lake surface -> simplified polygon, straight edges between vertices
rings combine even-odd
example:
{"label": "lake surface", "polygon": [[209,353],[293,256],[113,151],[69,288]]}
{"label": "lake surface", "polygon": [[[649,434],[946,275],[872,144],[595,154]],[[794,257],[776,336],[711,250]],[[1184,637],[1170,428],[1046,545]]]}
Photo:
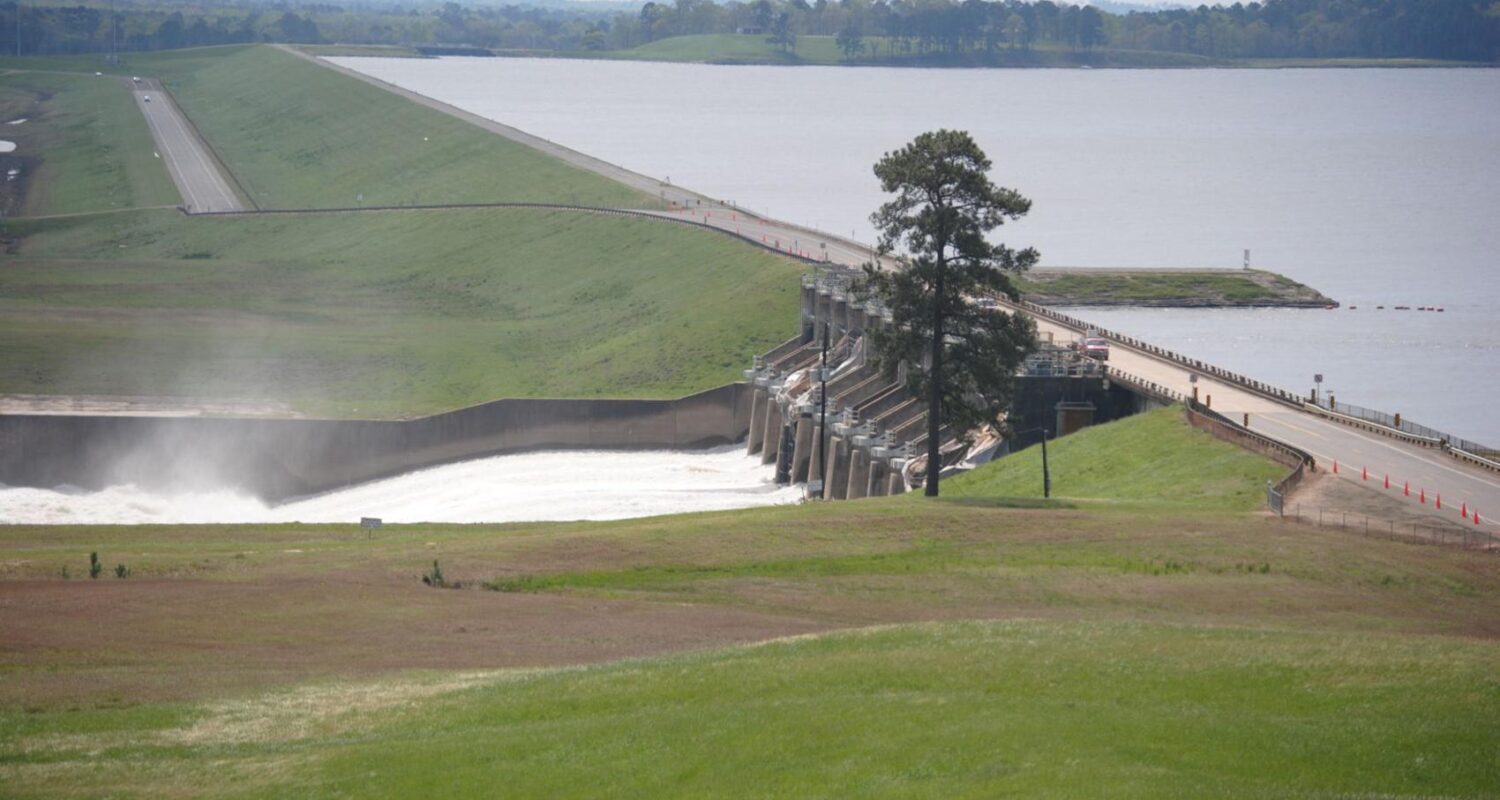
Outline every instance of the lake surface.
{"label": "lake surface", "polygon": [[[335,59],[336,62],[613,162],[779,218],[870,241],[869,215],[883,200],[870,165],[923,131],[941,127],[968,129],[995,162],[994,178],[1033,199],[1033,213],[1000,231],[1010,244],[1035,246],[1052,266],[1237,267],[1248,247],[1253,265],[1286,273],[1359,310],[1320,311],[1215,311],[1079,310],[1085,318],[1299,391],[1320,371],[1343,401],[1389,410],[1469,438],[1500,446],[1500,415],[1490,414],[1500,388],[1500,70],[955,70],[726,66],[519,59]],[[1388,310],[1395,305],[1443,306],[1444,313]]]}
{"label": "lake surface", "polygon": [[0,487],[0,524],[140,524],[304,522],[311,523],[356,523],[366,515],[392,522],[488,523],[554,520],[604,520],[793,503],[801,499],[802,487],[778,487],[759,457],[746,456],[742,445],[703,451],[595,451],[542,452],[484,458],[421,470],[272,506],[252,497],[232,491],[177,493],[147,492],[132,486],[118,486],[99,491]]}

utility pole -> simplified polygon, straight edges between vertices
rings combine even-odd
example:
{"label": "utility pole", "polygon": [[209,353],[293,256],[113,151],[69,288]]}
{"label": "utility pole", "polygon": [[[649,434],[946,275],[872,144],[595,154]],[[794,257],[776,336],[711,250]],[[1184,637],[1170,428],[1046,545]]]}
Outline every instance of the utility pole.
{"label": "utility pole", "polygon": [[1048,430],[1045,426],[1041,429],[1042,435],[1042,461],[1044,481],[1044,498],[1050,498],[1050,475],[1048,462],[1047,447]]}
{"label": "utility pole", "polygon": [[827,473],[826,444],[828,433],[826,424],[828,352],[830,341],[829,323],[825,322],[823,326],[821,366],[819,373],[820,382],[818,462],[825,475],[818,476],[820,499],[827,499],[827,490],[825,479]]}

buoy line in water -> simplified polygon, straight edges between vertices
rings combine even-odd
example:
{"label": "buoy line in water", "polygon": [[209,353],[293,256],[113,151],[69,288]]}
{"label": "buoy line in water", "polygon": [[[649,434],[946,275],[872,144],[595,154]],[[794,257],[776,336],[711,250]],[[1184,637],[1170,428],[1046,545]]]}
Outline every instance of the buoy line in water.
{"label": "buoy line in water", "polygon": [[616,519],[792,503],[801,496],[801,487],[778,487],[772,480],[772,470],[736,445],[705,451],[557,451],[490,457],[425,469],[273,505],[233,490],[173,493],[120,485],[96,491],[65,487],[46,489],[0,487],[0,524],[139,524],[304,522],[313,523],[357,523],[361,517],[378,517],[387,522],[436,522],[461,523]]}

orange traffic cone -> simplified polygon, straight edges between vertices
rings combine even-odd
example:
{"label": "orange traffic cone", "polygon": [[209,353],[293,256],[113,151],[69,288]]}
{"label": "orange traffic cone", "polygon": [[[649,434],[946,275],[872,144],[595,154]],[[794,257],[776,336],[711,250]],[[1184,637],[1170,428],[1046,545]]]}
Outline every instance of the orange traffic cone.
{"label": "orange traffic cone", "polygon": [[1404,496],[1410,496],[1409,485],[1409,481],[1404,483]]}
{"label": "orange traffic cone", "polygon": [[1441,494],[1437,492],[1435,500],[1435,509],[1442,509],[1441,500]]}
{"label": "orange traffic cone", "polygon": [[1368,481],[1368,472],[1366,467],[1362,467],[1362,480]]}
{"label": "orange traffic cone", "polygon": [[1426,504],[1425,493],[1425,488],[1420,489],[1419,499],[1421,504]]}
{"label": "orange traffic cone", "polygon": [[1339,465],[1336,459],[1333,466],[1333,473],[1338,475],[1339,471]]}
{"label": "orange traffic cone", "polygon": [[1468,512],[1466,502],[1461,504],[1461,518],[1466,519],[1468,518]]}
{"label": "orange traffic cone", "polygon": [[1384,489],[1390,489],[1390,481],[1387,473],[1384,477]]}

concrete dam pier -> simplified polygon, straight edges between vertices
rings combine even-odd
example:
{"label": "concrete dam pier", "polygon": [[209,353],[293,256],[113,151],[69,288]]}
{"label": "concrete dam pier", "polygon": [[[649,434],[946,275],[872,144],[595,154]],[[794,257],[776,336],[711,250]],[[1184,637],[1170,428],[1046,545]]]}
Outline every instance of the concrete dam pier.
{"label": "concrete dam pier", "polygon": [[[803,277],[800,334],[761,356],[745,374],[750,388],[747,452],[774,466],[778,483],[808,483],[808,496],[841,499],[899,494],[921,484],[925,470],[927,443],[926,401],[911,396],[905,384],[906,366],[890,377],[877,369],[867,351],[867,333],[892,323],[889,311],[877,302],[860,300],[851,292],[852,274],[831,271]],[[1161,404],[1110,381],[1103,364],[1083,357],[1044,335],[1038,352],[1027,361],[1009,417],[1013,430],[1044,428],[1055,436]],[[944,472],[969,468],[1009,452],[1012,443],[991,432],[965,442],[963,432],[943,429],[940,446]]]}

